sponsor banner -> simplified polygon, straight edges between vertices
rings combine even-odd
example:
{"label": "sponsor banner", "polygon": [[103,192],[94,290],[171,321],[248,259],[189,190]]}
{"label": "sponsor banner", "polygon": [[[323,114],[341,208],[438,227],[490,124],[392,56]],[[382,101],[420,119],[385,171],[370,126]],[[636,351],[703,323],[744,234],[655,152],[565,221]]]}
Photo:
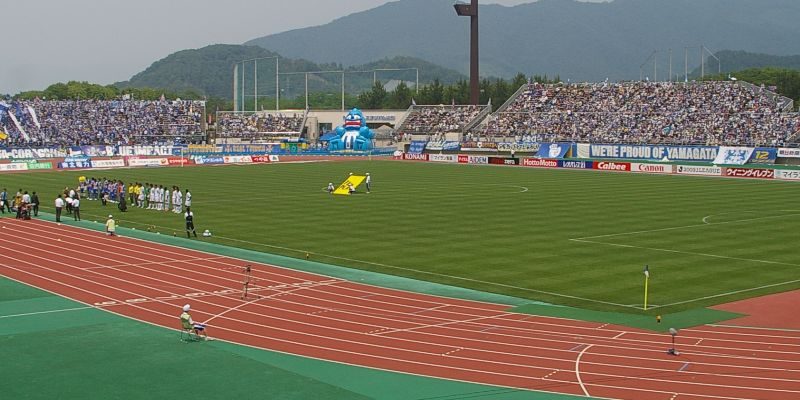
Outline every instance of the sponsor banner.
{"label": "sponsor banner", "polygon": [[800,158],[800,148],[780,148],[777,152],[777,157],[784,158]]}
{"label": "sponsor banner", "polygon": [[415,154],[422,154],[426,147],[427,141],[412,141],[409,146],[409,148],[408,153]]}
{"label": "sponsor banner", "polygon": [[167,160],[168,165],[172,166],[173,165],[187,165],[192,163],[192,160],[188,158],[183,157],[168,157]]}
{"label": "sponsor banner", "polygon": [[170,145],[161,146],[141,145],[135,146],[118,146],[118,156],[170,156],[174,154],[173,149],[177,150],[179,155],[181,147],[177,147]]}
{"label": "sponsor banner", "polygon": [[458,156],[454,154],[429,154],[428,156],[428,160],[434,162],[439,162],[454,163],[458,162]]}
{"label": "sponsor banner", "polygon": [[771,169],[762,169],[740,168],[724,168],[724,176],[729,177],[753,178],[764,179],[774,179],[775,175],[775,170]]}
{"label": "sponsor banner", "polygon": [[683,165],[677,165],[674,169],[675,173],[680,174],[688,175],[711,176],[722,176],[722,168],[713,166],[705,166]]}
{"label": "sponsor banner", "polygon": [[673,161],[713,161],[718,154],[718,148],[709,146],[671,146],[649,145],[628,145],[606,144],[588,144],[589,153],[587,157],[585,153],[586,146],[578,144],[578,158],[600,158],[648,160],[659,160],[667,159]]}
{"label": "sponsor banner", "polygon": [[513,143],[503,142],[501,143],[497,143],[497,149],[500,151],[512,151],[519,152],[532,153],[539,152],[541,147],[540,143],[534,142],[521,142]]}
{"label": "sponsor banner", "polygon": [[271,162],[270,155],[253,155],[254,156],[251,156],[253,164],[254,163],[269,163]]}
{"label": "sponsor banner", "polygon": [[426,161],[428,160],[428,154],[416,154],[404,153],[403,158],[405,160]]}
{"label": "sponsor banner", "polygon": [[237,155],[235,156],[223,156],[224,162],[226,164],[251,163],[253,162],[251,156],[247,155]]}
{"label": "sponsor banner", "polygon": [[473,141],[468,141],[461,144],[461,150],[468,151],[496,151],[498,148],[498,144],[493,142]]}
{"label": "sponsor banner", "polygon": [[595,162],[593,168],[597,170],[627,172],[631,171],[631,163],[623,162],[612,162],[598,161],[600,162]]}
{"label": "sponsor banner", "polygon": [[522,165],[528,167],[556,168],[559,166],[558,160],[549,159],[532,158],[522,158]]}
{"label": "sponsor banner", "polygon": [[751,159],[755,149],[750,147],[736,147],[720,146],[719,151],[713,162],[714,164],[733,165],[743,165]]}
{"label": "sponsor banner", "polygon": [[489,164],[500,165],[519,165],[519,159],[517,158],[492,157],[491,157],[489,157]]}
{"label": "sponsor banner", "polygon": [[26,163],[27,165],[27,169],[30,170],[53,169],[53,165],[52,162],[46,162],[30,161]]}
{"label": "sponsor banner", "polygon": [[91,160],[91,168],[110,168],[125,167],[125,159],[108,159],[106,160]]}
{"label": "sponsor banner", "polygon": [[28,163],[10,163],[6,164],[0,164],[0,171],[23,171],[28,170]]}
{"label": "sponsor banner", "polygon": [[467,155],[458,155],[457,158],[457,162],[460,163],[465,164],[469,162],[469,156]]}
{"label": "sponsor banner", "polygon": [[0,149],[0,159],[28,159],[51,158],[62,158],[68,156],[68,152],[64,149],[58,148],[27,148],[23,149]]}
{"label": "sponsor banner", "polygon": [[673,172],[673,165],[659,164],[637,163],[631,163],[631,172],[649,173],[672,174]]}
{"label": "sponsor banner", "polygon": [[562,160],[558,160],[558,168],[575,169],[593,169],[594,165],[594,161],[580,161]]}
{"label": "sponsor banner", "polygon": [[591,157],[591,145],[587,143],[578,143],[574,146],[576,147],[577,158],[583,159],[587,159]]}
{"label": "sponsor banner", "polygon": [[269,155],[270,162],[279,162],[280,160],[279,156],[277,155]]}
{"label": "sponsor banner", "polygon": [[537,155],[537,156],[542,158],[557,159],[561,159],[565,157],[569,152],[571,148],[571,144],[557,143],[550,144],[542,144]]}
{"label": "sponsor banner", "polygon": [[787,180],[800,181],[800,170],[775,170],[775,179]]}
{"label": "sponsor banner", "polygon": [[444,140],[436,140],[434,141],[428,141],[424,149],[434,151],[439,151],[443,150],[443,149],[445,142]]}
{"label": "sponsor banner", "polygon": [[199,165],[205,165],[224,164],[224,160],[222,156],[196,156],[198,157],[194,157],[195,163]]}
{"label": "sponsor banner", "polygon": [[759,147],[754,150],[750,158],[747,163],[752,164],[774,164],[776,160],[777,156],[777,149],[773,148],[767,148]]}
{"label": "sponsor banner", "polygon": [[169,164],[167,158],[128,158],[127,160],[128,166],[134,167],[155,166],[168,166]]}
{"label": "sponsor banner", "polygon": [[93,167],[92,166],[91,162],[87,157],[86,159],[74,161],[66,161],[58,163],[58,168],[63,169],[85,169]]}
{"label": "sponsor banner", "polygon": [[488,164],[490,159],[486,156],[477,156],[469,155],[468,158],[468,164]]}

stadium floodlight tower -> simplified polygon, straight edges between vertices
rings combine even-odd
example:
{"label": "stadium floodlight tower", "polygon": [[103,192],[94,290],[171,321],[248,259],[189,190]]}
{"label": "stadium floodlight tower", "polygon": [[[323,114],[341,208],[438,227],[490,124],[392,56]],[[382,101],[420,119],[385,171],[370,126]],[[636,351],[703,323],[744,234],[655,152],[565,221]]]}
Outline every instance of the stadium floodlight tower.
{"label": "stadium floodlight tower", "polygon": [[470,4],[463,3],[459,2],[453,5],[458,16],[469,16],[471,24],[470,29],[470,104],[477,105],[479,101],[479,47],[478,24],[478,0],[471,0]]}

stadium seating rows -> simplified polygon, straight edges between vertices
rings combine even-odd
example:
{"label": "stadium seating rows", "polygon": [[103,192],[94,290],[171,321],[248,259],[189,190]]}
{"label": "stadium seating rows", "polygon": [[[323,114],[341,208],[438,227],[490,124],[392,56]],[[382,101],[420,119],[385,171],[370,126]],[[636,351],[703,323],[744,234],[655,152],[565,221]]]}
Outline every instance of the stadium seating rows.
{"label": "stadium seating rows", "polygon": [[0,128],[9,136],[1,143],[9,147],[27,147],[95,145],[182,144],[206,139],[202,124],[205,113],[205,103],[201,101],[179,101],[82,100],[44,101],[39,99],[32,101],[15,101],[3,104],[0,108]]}
{"label": "stadium seating rows", "polygon": [[485,137],[524,137],[537,141],[567,141],[619,143],[643,143],[772,146],[782,146],[800,130],[800,117],[795,113],[784,113],[785,100],[762,89],[731,82],[680,83],[664,82],[602,83],[545,85],[532,83],[503,109],[492,115],[476,134]]}
{"label": "stadium seating rows", "polygon": [[219,112],[217,122],[217,137],[222,138],[230,138],[255,139],[278,135],[278,136],[289,135],[297,136],[302,132],[305,116],[303,113],[282,114],[282,113],[275,114],[263,112],[251,113]]}

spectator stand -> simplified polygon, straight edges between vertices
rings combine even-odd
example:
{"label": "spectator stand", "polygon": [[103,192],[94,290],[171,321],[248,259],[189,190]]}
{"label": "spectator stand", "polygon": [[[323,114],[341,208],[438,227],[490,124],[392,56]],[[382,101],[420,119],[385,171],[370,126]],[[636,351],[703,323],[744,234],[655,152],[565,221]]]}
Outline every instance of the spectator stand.
{"label": "spectator stand", "polygon": [[299,139],[302,135],[308,115],[308,109],[300,111],[276,112],[260,111],[256,112],[250,111],[217,111],[216,143],[245,143],[278,142],[282,140]]}
{"label": "spectator stand", "polygon": [[786,99],[752,85],[744,85],[737,82],[712,82],[688,83],[654,82],[614,83],[594,83],[546,85],[535,83],[525,85],[479,128],[469,133],[471,139],[498,141],[517,140],[624,143],[770,146],[779,147],[787,144],[800,131],[800,118],[797,113],[785,113]]}
{"label": "spectator stand", "polygon": [[457,132],[463,134],[467,128],[475,125],[491,112],[491,104],[481,105],[412,105],[406,114],[396,130],[402,141],[406,141],[413,136],[433,137],[447,133]]}

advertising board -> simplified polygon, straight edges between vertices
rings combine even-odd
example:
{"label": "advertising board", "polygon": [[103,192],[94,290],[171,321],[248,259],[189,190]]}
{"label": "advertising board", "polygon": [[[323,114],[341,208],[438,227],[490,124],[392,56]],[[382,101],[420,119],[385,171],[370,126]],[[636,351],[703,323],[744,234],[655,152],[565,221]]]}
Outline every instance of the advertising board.
{"label": "advertising board", "polygon": [[710,166],[681,165],[680,165],[676,165],[674,171],[678,174],[688,175],[707,176],[722,176],[722,168],[718,167]]}
{"label": "advertising board", "polygon": [[427,161],[428,159],[428,154],[418,154],[405,153],[403,154],[403,158],[404,160],[423,161]]}
{"label": "advertising board", "polygon": [[522,158],[522,165],[528,167],[552,168],[557,168],[559,164],[558,165],[558,160],[547,159],[535,158]]}
{"label": "advertising board", "polygon": [[729,177],[749,178],[766,179],[774,179],[775,175],[775,170],[771,169],[762,169],[740,168],[724,168],[724,176]]}
{"label": "advertising board", "polygon": [[599,161],[594,163],[594,169],[599,170],[610,171],[627,172],[631,171],[631,163],[623,162],[613,162]]}
{"label": "advertising board", "polygon": [[458,156],[453,154],[429,154],[428,156],[428,160],[432,162],[458,163]]}
{"label": "advertising board", "polygon": [[639,163],[631,163],[631,171],[639,173],[650,173],[669,174],[673,174],[673,166],[665,164]]}

